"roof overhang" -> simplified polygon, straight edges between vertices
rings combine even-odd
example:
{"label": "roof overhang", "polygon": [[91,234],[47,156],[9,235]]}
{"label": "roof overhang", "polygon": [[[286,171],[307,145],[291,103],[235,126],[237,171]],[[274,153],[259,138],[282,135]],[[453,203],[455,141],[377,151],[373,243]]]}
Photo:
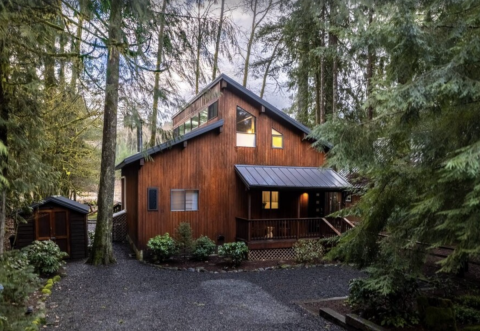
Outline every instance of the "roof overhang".
{"label": "roof overhang", "polygon": [[289,190],[293,189],[310,190],[337,191],[341,191],[351,189],[352,185],[342,176],[332,169],[327,168],[309,167],[270,166],[254,165],[235,165],[235,170],[248,189],[284,189]]}
{"label": "roof overhang", "polygon": [[40,202],[36,203],[31,206],[34,209],[48,203],[52,203],[57,205],[68,209],[73,210],[82,214],[88,214],[89,212],[89,206],[80,203],[62,196],[51,196]]}

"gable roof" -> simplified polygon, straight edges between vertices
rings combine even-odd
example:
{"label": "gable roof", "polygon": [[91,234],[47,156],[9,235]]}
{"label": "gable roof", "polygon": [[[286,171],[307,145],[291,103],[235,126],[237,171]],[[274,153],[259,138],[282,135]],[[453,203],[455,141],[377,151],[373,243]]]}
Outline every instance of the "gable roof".
{"label": "gable roof", "polygon": [[193,97],[181,111],[174,115],[174,117],[180,113],[201,97],[205,92],[209,90],[223,79],[227,84],[227,89],[230,89],[244,96],[265,107],[266,112],[277,116],[301,131],[308,135],[310,133],[310,129],[304,125],[294,119],[265,100],[261,98],[253,92],[243,86],[225,74],[221,74],[214,80],[202,89],[197,95]]}
{"label": "gable roof", "polygon": [[183,142],[201,135],[223,126],[225,120],[221,119],[217,121],[198,129],[196,129],[178,138],[166,142],[148,149],[146,151],[140,152],[124,159],[122,162],[117,165],[115,169],[117,170],[121,169],[125,166],[141,159],[179,144]]}
{"label": "gable roof", "polygon": [[235,169],[244,183],[249,189],[254,188],[273,188],[290,189],[294,188],[303,189],[320,189],[341,190],[351,188],[351,184],[342,176],[332,169],[313,167],[272,166],[250,165],[235,165]]}
{"label": "gable roof", "polygon": [[33,205],[32,204],[32,208],[36,208],[48,203],[53,203],[71,210],[84,214],[88,214],[89,212],[89,206],[80,203],[67,198],[62,196],[51,196],[40,202]]}

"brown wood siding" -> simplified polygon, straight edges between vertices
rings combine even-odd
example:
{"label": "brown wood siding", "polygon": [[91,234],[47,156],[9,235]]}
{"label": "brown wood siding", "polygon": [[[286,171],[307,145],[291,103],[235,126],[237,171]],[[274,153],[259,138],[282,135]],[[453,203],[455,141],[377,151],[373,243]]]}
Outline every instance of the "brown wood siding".
{"label": "brown wood siding", "polygon": [[[215,241],[219,235],[225,236],[226,243],[235,239],[235,217],[247,217],[248,209],[248,194],[243,183],[236,174],[234,168],[235,164],[275,165],[288,166],[321,166],[324,161],[324,154],[312,149],[311,144],[303,140],[303,133],[283,121],[279,121],[264,114],[260,115],[260,106],[250,104],[226,88],[219,100],[219,117],[224,119],[223,132],[213,131],[188,141],[187,147],[177,146],[154,155],[152,161],[148,161],[138,170],[138,192],[130,186],[135,174],[131,172],[136,166],[124,169],[123,174],[127,176],[127,210],[129,229],[134,219],[130,205],[133,197],[138,197],[138,238],[137,247],[145,250],[147,240],[154,236],[168,232],[172,235],[180,222],[190,222],[195,236],[206,235]],[[236,109],[237,105],[256,116],[256,148],[236,147]],[[170,211],[170,189],[199,189],[199,211]],[[282,217],[297,217],[298,192],[282,194],[282,205],[287,214],[281,214]],[[147,191],[148,187],[158,187],[159,211],[147,211]],[[253,216],[264,217],[267,212],[261,210],[261,195],[254,191],[251,199]],[[272,149],[271,144],[271,127],[283,134],[284,149]],[[272,218],[276,212],[279,217],[282,210],[270,212]]]}
{"label": "brown wood siding", "polygon": [[70,211],[69,219],[70,223],[70,258],[75,259],[79,259],[87,257],[87,247],[88,243],[87,230],[87,215],[82,214],[72,211]]}
{"label": "brown wood siding", "polygon": [[[220,91],[220,83],[217,83],[212,89],[190,105],[190,106],[181,112],[175,115],[172,120],[174,128],[178,126],[179,124],[183,123],[194,115],[199,113],[202,110],[206,108],[211,104],[218,99]],[[210,123],[216,119],[213,119],[209,121]]]}
{"label": "brown wood siding", "polygon": [[127,232],[131,240],[137,245],[138,243],[138,238],[137,231],[138,227],[137,223],[138,201],[138,163],[136,162],[131,165],[122,169],[122,176],[125,176],[126,186],[126,195],[125,193],[126,200],[125,204],[127,223]]}
{"label": "brown wood siding", "polygon": [[29,245],[35,240],[35,222],[33,218],[28,218],[27,223],[23,223],[19,224],[17,234],[15,245],[15,249],[16,248],[20,249]]}

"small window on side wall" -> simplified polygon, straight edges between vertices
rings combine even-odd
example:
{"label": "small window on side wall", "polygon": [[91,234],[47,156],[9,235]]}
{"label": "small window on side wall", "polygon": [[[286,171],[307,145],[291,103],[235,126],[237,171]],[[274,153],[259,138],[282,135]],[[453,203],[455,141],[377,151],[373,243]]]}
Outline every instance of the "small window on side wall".
{"label": "small window on side wall", "polygon": [[283,135],[279,132],[272,128],[272,148],[282,149],[283,147]]}
{"label": "small window on side wall", "polygon": [[199,115],[200,119],[200,125],[201,125],[205,124],[208,120],[208,109],[205,109],[201,111]]}
{"label": "small window on side wall", "polygon": [[279,192],[277,191],[262,191],[262,205],[263,209],[279,209]]}
{"label": "small window on side wall", "polygon": [[171,189],[171,211],[198,211],[198,200],[199,192],[200,191],[196,190]]}
{"label": "small window on side wall", "polygon": [[157,211],[158,209],[158,188],[152,188],[152,187],[147,189],[147,210],[150,211]]}

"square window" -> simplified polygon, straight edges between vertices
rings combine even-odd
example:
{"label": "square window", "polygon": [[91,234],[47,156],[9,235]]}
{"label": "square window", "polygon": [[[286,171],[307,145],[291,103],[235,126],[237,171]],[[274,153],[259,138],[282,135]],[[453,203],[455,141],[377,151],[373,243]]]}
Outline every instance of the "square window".
{"label": "square window", "polygon": [[210,119],[214,118],[218,116],[218,101],[216,101],[208,107],[208,119]]}
{"label": "square window", "polygon": [[265,209],[279,209],[279,192],[277,191],[262,191],[262,208]]}
{"label": "square window", "polygon": [[279,132],[272,128],[272,148],[282,149],[283,147],[283,135]]}
{"label": "square window", "polygon": [[196,190],[171,189],[171,211],[198,211],[198,202],[199,192],[200,191]]}

